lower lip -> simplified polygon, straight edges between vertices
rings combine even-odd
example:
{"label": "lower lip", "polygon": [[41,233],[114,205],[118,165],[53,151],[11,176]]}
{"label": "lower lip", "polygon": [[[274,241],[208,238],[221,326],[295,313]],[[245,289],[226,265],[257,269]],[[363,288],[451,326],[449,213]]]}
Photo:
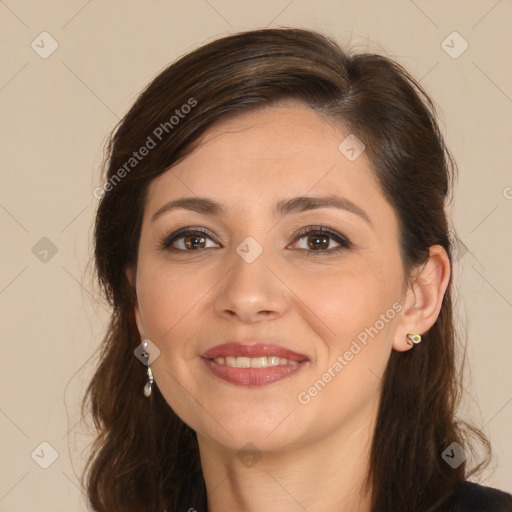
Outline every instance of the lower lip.
{"label": "lower lip", "polygon": [[239,368],[226,365],[221,365],[212,360],[203,358],[204,363],[216,376],[230,383],[241,386],[264,386],[284,379],[297,373],[305,365],[307,361],[300,362],[296,365],[292,365],[272,366],[264,368]]}

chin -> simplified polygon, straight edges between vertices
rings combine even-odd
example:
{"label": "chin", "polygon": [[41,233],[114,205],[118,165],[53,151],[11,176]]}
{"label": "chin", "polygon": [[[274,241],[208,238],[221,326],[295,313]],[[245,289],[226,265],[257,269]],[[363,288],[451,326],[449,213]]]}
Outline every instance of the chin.
{"label": "chin", "polygon": [[233,417],[228,421],[215,422],[211,419],[206,426],[203,422],[195,431],[204,436],[229,449],[239,450],[249,443],[262,451],[279,451],[287,449],[297,442],[301,435],[297,430],[297,421],[290,421],[291,415],[283,421],[290,409],[285,414],[279,415],[279,419],[274,421],[269,419],[268,415],[258,414],[253,413],[242,417]]}

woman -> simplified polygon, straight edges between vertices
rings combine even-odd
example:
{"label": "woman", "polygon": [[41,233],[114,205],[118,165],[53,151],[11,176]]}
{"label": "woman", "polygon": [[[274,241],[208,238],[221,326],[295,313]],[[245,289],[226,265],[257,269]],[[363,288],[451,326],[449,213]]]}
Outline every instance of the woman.
{"label": "woman", "polygon": [[464,480],[477,469],[467,466],[471,434],[488,447],[487,439],[476,429],[454,419],[460,387],[455,366],[451,289],[452,246],[444,206],[451,190],[453,163],[436,124],[434,106],[419,85],[397,63],[376,54],[349,55],[321,34],[305,30],[271,29],[232,35],[198,48],[163,71],[143,92],[112,135],[105,186],[94,193],[101,198],[95,225],[95,254],[98,277],[114,309],[99,364],[83,404],[91,408],[98,434],[86,477],[87,492],[94,511],[297,511],[511,511],[511,495]]}

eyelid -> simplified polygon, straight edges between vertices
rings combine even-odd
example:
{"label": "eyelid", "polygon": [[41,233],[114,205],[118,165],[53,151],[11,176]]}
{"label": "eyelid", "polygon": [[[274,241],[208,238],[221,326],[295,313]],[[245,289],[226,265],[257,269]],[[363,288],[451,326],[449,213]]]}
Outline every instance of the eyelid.
{"label": "eyelid", "polygon": [[[351,241],[344,235],[336,230],[320,224],[321,225],[310,225],[299,229],[292,235],[294,240],[302,238],[307,235],[313,235],[311,234],[321,233],[335,240],[339,244],[348,248],[353,245]],[[328,252],[327,250],[322,252]]]}
{"label": "eyelid", "polygon": [[[330,254],[345,249],[349,249],[354,245],[345,235],[331,228],[321,225],[311,225],[305,226],[297,230],[291,235],[294,243],[306,236],[320,233],[325,235],[335,241],[340,246],[332,249],[315,251],[309,251],[304,248],[299,250],[312,255]],[[175,231],[164,237],[160,243],[161,250],[172,250],[178,252],[201,252],[201,250],[195,251],[188,251],[180,249],[176,249],[171,247],[175,241],[189,234],[194,234],[198,233],[209,238],[217,244],[223,245],[216,241],[215,237],[208,229],[195,226],[186,226]]]}
{"label": "eyelid", "polygon": [[[190,233],[199,233],[208,237],[212,239],[215,243],[220,244],[215,239],[212,233],[208,230],[204,228],[193,226],[186,226],[175,231],[168,235],[164,236],[160,244],[160,248],[163,250],[169,250],[172,243],[182,237]],[[177,248],[176,251],[183,252],[194,252],[192,251],[181,251]]]}

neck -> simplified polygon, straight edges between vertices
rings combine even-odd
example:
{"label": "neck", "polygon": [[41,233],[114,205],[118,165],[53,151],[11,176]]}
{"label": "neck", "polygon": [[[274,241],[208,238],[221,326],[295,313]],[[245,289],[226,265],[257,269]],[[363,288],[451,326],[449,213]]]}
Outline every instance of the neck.
{"label": "neck", "polygon": [[296,512],[302,510],[310,512],[340,512],[347,511],[370,512],[370,493],[363,490],[367,474],[373,429],[373,421],[371,428],[366,423],[350,432],[339,431],[312,444],[292,450],[277,452],[264,452],[254,464],[249,458],[247,465],[243,464],[234,450],[227,450],[210,440],[198,435],[202,466],[208,495],[208,512],[224,512],[228,510],[242,510],[246,512],[254,512],[264,510],[278,510],[282,512]]}

